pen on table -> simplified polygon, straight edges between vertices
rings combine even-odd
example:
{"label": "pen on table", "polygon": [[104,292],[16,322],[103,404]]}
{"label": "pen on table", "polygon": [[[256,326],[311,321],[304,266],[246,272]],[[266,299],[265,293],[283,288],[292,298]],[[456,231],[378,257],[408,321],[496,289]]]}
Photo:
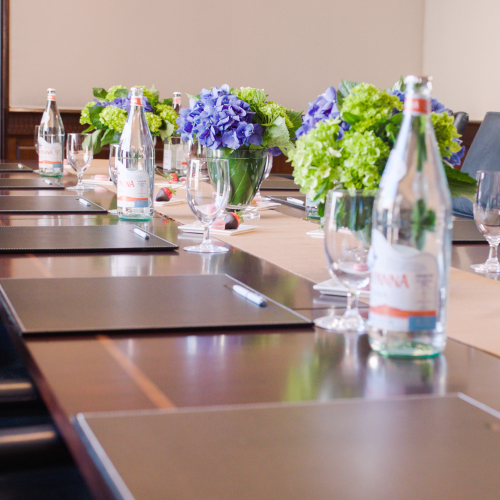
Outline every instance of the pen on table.
{"label": "pen on table", "polygon": [[24,165],[19,163],[18,166],[18,168],[23,169],[24,167]]}
{"label": "pen on table", "polygon": [[149,238],[149,234],[136,227],[135,229],[134,227],[134,233],[135,233],[146,240],[150,239]]}
{"label": "pen on table", "polygon": [[86,206],[89,207],[92,205],[86,200],[81,198],[78,199],[78,200],[81,204]]}
{"label": "pen on table", "polygon": [[231,289],[234,293],[261,307],[266,307],[267,303],[264,298],[260,295],[249,290],[239,285],[235,285],[231,286],[227,286],[227,288]]}
{"label": "pen on table", "polygon": [[44,182],[50,185],[52,185],[52,182],[46,179],[45,178]]}
{"label": "pen on table", "polygon": [[287,201],[291,203],[293,203],[299,205],[304,205],[304,201],[302,200],[291,197],[287,197]]}

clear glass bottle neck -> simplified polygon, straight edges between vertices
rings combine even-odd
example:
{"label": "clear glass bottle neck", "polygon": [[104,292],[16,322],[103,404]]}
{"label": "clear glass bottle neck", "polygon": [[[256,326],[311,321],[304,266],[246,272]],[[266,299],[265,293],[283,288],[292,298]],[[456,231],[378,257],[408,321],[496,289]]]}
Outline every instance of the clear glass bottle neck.
{"label": "clear glass bottle neck", "polygon": [[431,85],[429,81],[410,83],[406,87],[403,113],[413,115],[431,115]]}

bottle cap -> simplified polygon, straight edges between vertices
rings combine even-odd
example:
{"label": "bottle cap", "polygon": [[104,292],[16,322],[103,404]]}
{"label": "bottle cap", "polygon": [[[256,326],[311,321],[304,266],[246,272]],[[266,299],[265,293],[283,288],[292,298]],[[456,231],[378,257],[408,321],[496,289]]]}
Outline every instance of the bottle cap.
{"label": "bottle cap", "polygon": [[55,100],[56,94],[56,90],[52,88],[48,88],[50,89],[47,89],[47,96],[48,100]]}

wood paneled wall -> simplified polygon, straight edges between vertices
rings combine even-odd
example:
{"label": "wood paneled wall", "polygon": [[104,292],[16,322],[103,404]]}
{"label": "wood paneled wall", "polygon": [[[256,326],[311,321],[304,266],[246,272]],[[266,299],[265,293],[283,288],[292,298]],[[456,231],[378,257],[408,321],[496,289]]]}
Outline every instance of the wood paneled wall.
{"label": "wood paneled wall", "polygon": [[[19,110],[10,110],[7,115],[7,150],[5,159],[10,160],[18,160],[37,159],[37,156],[34,145],[34,127],[40,123],[43,110],[33,110],[29,111]],[[80,113],[77,111],[61,111],[61,113],[66,133],[75,133],[80,132],[85,128],[79,122]],[[273,166],[273,173],[291,174],[293,169],[287,159],[283,154],[274,159]],[[464,143],[468,149],[479,127],[480,122],[470,122],[464,135]],[[163,162],[163,145],[158,141],[156,148],[156,157],[157,163]],[[95,157],[99,158],[107,158],[109,154],[109,150],[106,146],[100,154]]]}

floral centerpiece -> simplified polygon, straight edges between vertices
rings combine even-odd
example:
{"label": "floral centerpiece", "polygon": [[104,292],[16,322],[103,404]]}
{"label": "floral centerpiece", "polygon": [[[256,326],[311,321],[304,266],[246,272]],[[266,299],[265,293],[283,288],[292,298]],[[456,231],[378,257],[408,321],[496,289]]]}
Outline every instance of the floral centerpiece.
{"label": "floral centerpiece", "polygon": [[[106,90],[102,88],[93,88],[94,100],[86,104],[81,113],[80,124],[89,126],[84,132],[92,132],[94,153],[99,153],[104,145],[118,143],[130,110],[130,92],[126,87],[119,85]],[[150,90],[143,86],[143,103],[147,122],[152,135],[160,137],[162,141],[174,133],[178,116],[172,106],[172,99],[166,99],[160,101],[158,92],[153,85]]]}
{"label": "floral centerpiece", "polygon": [[[294,167],[294,179],[301,187],[301,191],[319,202],[318,214],[323,217],[326,194],[333,188],[377,189],[390,152],[394,145],[401,125],[405,85],[401,78],[390,90],[380,89],[371,84],[342,81],[337,92],[332,86],[310,104],[297,133],[296,148],[290,151],[289,156]],[[476,189],[476,181],[466,174],[453,169],[453,165],[459,164],[465,149],[462,145],[450,111],[435,99],[431,99],[431,118],[452,196],[473,196]]]}
{"label": "floral centerpiece", "polygon": [[276,155],[282,152],[286,154],[294,147],[296,130],[302,125],[302,113],[289,110],[278,104],[268,100],[264,90],[247,87],[238,89],[230,88],[227,84],[220,87],[214,87],[210,90],[204,89],[196,96],[190,95],[190,107],[182,109],[177,122],[179,126],[178,131],[185,142],[197,140],[199,144],[206,147],[208,156],[228,159],[230,168],[231,184],[229,207],[240,209],[246,207],[251,201],[261,182],[269,153]]}

